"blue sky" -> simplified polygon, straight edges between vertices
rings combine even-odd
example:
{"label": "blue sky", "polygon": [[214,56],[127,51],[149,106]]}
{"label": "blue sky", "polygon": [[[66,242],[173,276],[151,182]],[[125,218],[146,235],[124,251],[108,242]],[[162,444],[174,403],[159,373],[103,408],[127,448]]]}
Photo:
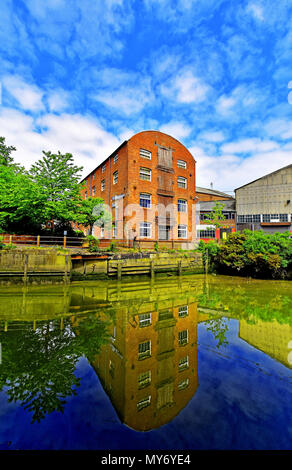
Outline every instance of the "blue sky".
{"label": "blue sky", "polygon": [[188,147],[197,161],[197,184],[228,191],[271,171],[291,163],[292,147],[292,0],[214,0],[26,0],[1,0],[0,19],[0,78],[1,84],[0,135],[4,135],[8,143],[17,147],[16,159],[28,166],[39,158],[42,150],[72,152],[77,163],[84,166],[84,176],[95,167],[124,140],[140,130],[158,129],[178,139]]}

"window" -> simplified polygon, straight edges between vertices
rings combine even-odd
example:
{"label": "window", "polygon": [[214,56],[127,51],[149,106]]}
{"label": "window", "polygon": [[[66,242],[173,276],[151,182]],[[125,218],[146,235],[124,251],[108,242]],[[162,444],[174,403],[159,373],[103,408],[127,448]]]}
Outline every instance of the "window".
{"label": "window", "polygon": [[102,173],[104,173],[106,169],[106,165],[105,163],[102,167]]}
{"label": "window", "polygon": [[242,215],[238,215],[237,220],[238,223],[244,223],[244,216]]}
{"label": "window", "polygon": [[270,222],[270,214],[263,214],[263,222]]}
{"label": "window", "polygon": [[140,149],[140,157],[147,158],[145,159],[151,160],[151,152],[147,150],[143,149]]}
{"label": "window", "polygon": [[189,384],[189,380],[188,378],[182,381],[178,384],[178,390],[183,390],[187,388]]}
{"label": "window", "polygon": [[139,389],[147,387],[151,382],[151,370],[144,372],[139,375],[138,378],[138,387]]}
{"label": "window", "polygon": [[198,230],[197,233],[197,237],[200,238],[215,238],[216,234],[215,230],[210,229],[208,230]]}
{"label": "window", "polygon": [[93,186],[92,191],[92,195],[95,196],[95,186]]}
{"label": "window", "polygon": [[151,195],[149,194],[144,193],[140,193],[140,206],[146,208],[151,208]]}
{"label": "window", "polygon": [[87,192],[88,191],[85,191],[85,195],[84,196],[86,200],[88,195]]}
{"label": "window", "polygon": [[145,398],[137,403],[137,407],[138,411],[139,411],[148,406],[151,404],[151,395],[149,395],[149,396]]}
{"label": "window", "polygon": [[178,212],[182,212],[186,213],[187,211],[187,202],[186,200],[178,199]]}
{"label": "window", "polygon": [[270,218],[271,222],[278,222],[279,220],[279,214],[271,214]]}
{"label": "window", "polygon": [[96,179],[95,178],[95,171],[92,175],[92,180]]}
{"label": "window", "polygon": [[180,188],[186,189],[187,187],[187,179],[183,177],[180,177],[180,175],[177,179],[177,186]]}
{"label": "window", "polygon": [[187,238],[187,226],[185,225],[178,225],[178,238]]}
{"label": "window", "polygon": [[179,364],[178,367],[179,371],[181,371],[188,368],[189,366],[189,357],[187,356],[179,360]]}
{"label": "window", "polygon": [[178,315],[179,317],[183,317],[188,316],[188,305],[183,306],[179,307]]}
{"label": "window", "polygon": [[105,189],[105,180],[102,180],[101,183],[101,191],[104,191]]}
{"label": "window", "polygon": [[178,341],[180,346],[184,345],[188,343],[188,330],[184,330],[178,333]]}
{"label": "window", "polygon": [[187,165],[185,161],[181,160],[177,160],[177,167],[180,168],[186,169],[187,167]]}
{"label": "window", "polygon": [[118,155],[117,153],[114,157],[114,165],[118,160]]}
{"label": "window", "polygon": [[280,221],[283,222],[288,222],[288,214],[279,214],[280,218]]}
{"label": "window", "polygon": [[151,325],[151,313],[146,313],[148,314],[140,314],[139,317],[139,328]]}
{"label": "window", "polygon": [[141,167],[140,170],[140,179],[148,181],[151,181],[151,169],[147,168],[145,168]]}
{"label": "window", "polygon": [[151,236],[152,228],[152,224],[148,222],[143,222],[141,223],[140,224],[140,237],[145,238],[150,238]]}
{"label": "window", "polygon": [[104,228],[103,225],[100,229],[100,238],[104,238]]}
{"label": "window", "polygon": [[149,339],[148,341],[141,343],[138,346],[138,359],[141,360],[147,358],[151,356],[151,342]]}
{"label": "window", "polygon": [[209,220],[210,218],[211,213],[209,212],[205,212],[207,213],[200,213],[200,220]]}
{"label": "window", "polygon": [[255,214],[257,215],[253,215],[253,222],[260,222],[261,220],[260,214]]}
{"label": "window", "polygon": [[118,171],[115,171],[113,174],[113,184],[116,184],[118,181]]}
{"label": "window", "polygon": [[117,228],[115,223],[113,223],[112,230],[112,237],[115,238],[117,237]]}

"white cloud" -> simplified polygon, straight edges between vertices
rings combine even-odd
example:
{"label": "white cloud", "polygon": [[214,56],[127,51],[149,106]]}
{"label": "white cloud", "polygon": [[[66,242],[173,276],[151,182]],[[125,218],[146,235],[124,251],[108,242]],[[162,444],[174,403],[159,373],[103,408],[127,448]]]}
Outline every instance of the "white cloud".
{"label": "white cloud", "polygon": [[262,152],[266,152],[278,149],[279,145],[275,142],[271,141],[265,141],[255,138],[251,138],[249,139],[245,139],[235,142],[224,144],[221,149],[223,153],[233,153],[238,154],[247,153]]}
{"label": "white cloud", "polygon": [[251,13],[254,17],[255,18],[260,21],[264,21],[265,17],[264,16],[263,9],[260,5],[250,2],[247,7],[247,12]]}
{"label": "white cloud", "polygon": [[42,101],[43,95],[43,91],[39,89],[36,85],[29,84],[24,81],[19,76],[4,76],[2,80],[4,87],[9,93],[18,103],[18,104],[22,109],[35,112],[45,109]]}
{"label": "white cloud", "polygon": [[205,100],[206,95],[209,90],[209,87],[202,80],[195,76],[193,74],[191,71],[186,71],[165,83],[161,88],[162,94],[171,99],[175,100],[180,103],[190,104],[191,103],[199,103]]}
{"label": "white cloud", "polygon": [[93,96],[93,99],[102,103],[106,106],[113,109],[119,114],[123,114],[127,116],[138,113],[147,105],[151,103],[154,98],[154,94],[152,90],[150,78],[142,76],[138,73],[132,73],[113,68],[107,68],[102,70],[101,70],[95,78],[97,86],[99,87],[100,91]]}
{"label": "white cloud", "polygon": [[179,122],[178,122],[173,121],[161,126],[159,130],[162,132],[172,136],[173,137],[179,140],[184,138],[188,136],[191,132],[191,128],[186,124]]}
{"label": "white cloud", "polygon": [[[209,187],[211,182],[213,182],[214,188],[226,192],[232,191],[236,188],[253,180],[261,177],[267,174],[291,163],[291,145],[288,144],[279,148],[269,149],[269,144],[268,143],[264,152],[261,148],[257,149],[247,158],[240,158],[238,154],[226,153],[222,153],[221,155],[213,156],[205,152],[202,147],[196,146],[191,147],[190,150],[197,162],[197,170],[196,168],[197,179],[196,183],[198,186]],[[229,147],[230,151],[234,144],[230,143]]]}
{"label": "white cloud", "polygon": [[15,161],[21,163],[27,168],[38,159],[42,157],[42,150],[55,152],[59,151],[62,153],[72,153],[75,161],[79,166],[84,166],[84,176],[95,167],[115,149],[121,143],[116,137],[104,130],[98,121],[88,116],[63,114],[59,115],[47,114],[35,120],[20,111],[8,108],[0,108],[0,123],[1,135],[5,136],[7,144],[16,146],[17,150],[14,154]]}
{"label": "white cloud", "polygon": [[65,110],[68,106],[69,98],[69,94],[66,92],[62,90],[56,90],[50,93],[49,92],[47,99],[49,108],[51,112],[60,112]]}
{"label": "white cloud", "polygon": [[225,136],[223,132],[219,131],[211,131],[209,132],[204,132],[198,135],[197,138],[198,140],[202,140],[208,142],[217,143],[221,142],[225,140]]}
{"label": "white cloud", "polygon": [[285,140],[290,139],[292,139],[292,123],[291,121],[287,121],[284,119],[272,119],[264,126],[266,133],[270,136],[278,138]]}

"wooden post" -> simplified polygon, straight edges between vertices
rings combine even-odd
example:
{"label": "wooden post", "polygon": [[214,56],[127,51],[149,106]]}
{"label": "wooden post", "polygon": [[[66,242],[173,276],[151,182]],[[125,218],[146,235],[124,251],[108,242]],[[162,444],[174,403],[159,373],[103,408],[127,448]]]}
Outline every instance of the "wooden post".
{"label": "wooden post", "polygon": [[86,262],[83,258],[83,274],[86,275]]}
{"label": "wooden post", "polygon": [[206,255],[205,268],[205,272],[207,275],[208,271],[208,249],[206,251]]}
{"label": "wooden post", "polygon": [[27,277],[28,265],[28,254],[25,254],[24,267],[24,274],[23,281],[26,285],[28,277],[28,275]]}
{"label": "wooden post", "polygon": [[12,235],[10,235],[9,238],[9,244],[12,244]]}
{"label": "wooden post", "polygon": [[66,242],[67,238],[68,237],[64,236],[64,240],[63,247],[66,248]]}
{"label": "wooden post", "polygon": [[122,274],[122,262],[120,261],[118,261],[117,268],[117,274],[118,280],[121,280]]}
{"label": "wooden post", "polygon": [[36,320],[34,320],[33,323],[33,331],[36,331]]}
{"label": "wooden post", "polygon": [[154,264],[154,260],[151,260],[150,265],[151,280],[152,279],[153,279],[155,275]]}
{"label": "wooden post", "polygon": [[68,261],[69,255],[65,255],[65,264],[64,279],[65,284],[67,284],[68,280]]}
{"label": "wooden post", "polygon": [[37,247],[40,247],[40,235],[38,235],[37,238]]}
{"label": "wooden post", "polygon": [[180,259],[178,262],[178,274],[180,277],[182,270],[182,262]]}
{"label": "wooden post", "polygon": [[64,317],[61,317],[60,328],[62,331],[64,326],[63,318]]}

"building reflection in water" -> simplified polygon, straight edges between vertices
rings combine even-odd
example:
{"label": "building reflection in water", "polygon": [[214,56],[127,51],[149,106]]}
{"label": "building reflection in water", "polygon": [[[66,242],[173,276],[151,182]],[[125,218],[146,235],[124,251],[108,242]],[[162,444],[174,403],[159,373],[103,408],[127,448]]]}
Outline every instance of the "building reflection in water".
{"label": "building reflection in water", "polygon": [[103,346],[93,365],[121,421],[130,427],[138,431],[145,431],[159,427],[173,419],[187,404],[195,393],[198,387],[197,346],[197,302],[188,303],[184,302],[165,301],[158,304],[156,310],[149,311],[146,304],[139,308],[139,313],[132,313],[131,307],[123,307],[116,310],[116,317],[112,330],[111,343]]}

